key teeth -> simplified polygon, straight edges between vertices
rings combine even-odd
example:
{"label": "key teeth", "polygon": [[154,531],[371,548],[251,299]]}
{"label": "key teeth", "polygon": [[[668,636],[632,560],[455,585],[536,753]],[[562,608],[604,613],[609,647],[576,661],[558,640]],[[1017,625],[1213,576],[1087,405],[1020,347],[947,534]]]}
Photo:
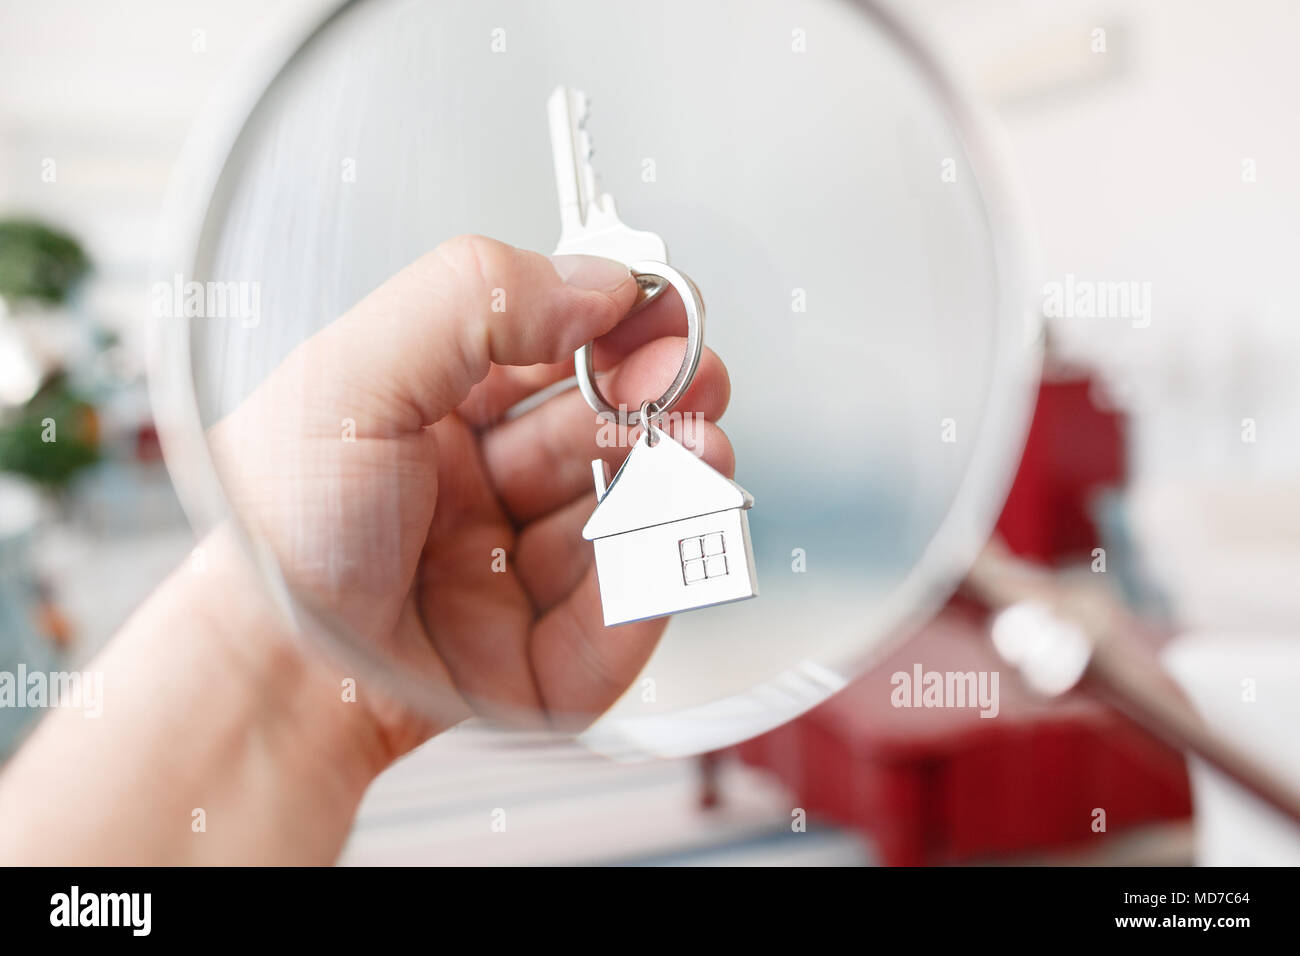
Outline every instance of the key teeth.
{"label": "key teeth", "polygon": [[577,166],[578,214],[583,224],[588,224],[588,219],[593,213],[605,219],[612,215],[616,218],[612,197],[601,192],[601,183],[592,161],[595,151],[591,136],[586,128],[590,113],[591,100],[583,91],[559,86],[556,90],[564,90],[565,96],[564,105],[567,116],[573,160]]}
{"label": "key teeth", "polygon": [[[595,203],[599,188],[598,178],[591,160],[594,153],[594,148],[591,137],[584,127],[580,124],[576,138],[576,151],[583,181],[583,188],[588,206]],[[582,122],[586,123],[585,114]]]}

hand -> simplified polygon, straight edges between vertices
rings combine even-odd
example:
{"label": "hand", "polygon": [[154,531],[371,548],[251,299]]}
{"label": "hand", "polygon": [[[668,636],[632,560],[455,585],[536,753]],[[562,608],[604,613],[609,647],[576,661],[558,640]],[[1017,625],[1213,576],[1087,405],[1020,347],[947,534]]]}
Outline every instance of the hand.
{"label": "hand", "polygon": [[[605,629],[591,547],[580,531],[596,504],[589,462],[603,456],[615,471],[629,448],[598,446],[598,419],[575,388],[554,396],[516,418],[501,420],[506,411],[539,390],[572,375],[572,351],[596,337],[596,367],[611,370],[601,385],[613,403],[635,408],[661,392],[683,359],[684,339],[666,334],[685,325],[680,300],[671,293],[612,332],[634,302],[637,286],[623,265],[589,257],[544,257],[475,236],[446,243],[404,270],[323,331],[306,341],[210,436],[234,509],[270,543],[291,581],[420,679],[439,715],[423,720],[363,682],[358,695],[367,719],[375,723],[389,759],[471,712],[517,721],[546,720],[585,723],[610,706],[639,672],[666,626],[664,619]],[[693,384],[678,407],[708,420],[687,430],[686,440],[717,470],[733,474],[733,450],[713,421],[726,407],[730,385],[718,356],[706,350]]]}
{"label": "hand", "polygon": [[[572,350],[598,336],[596,365],[611,369],[602,386],[614,402],[633,406],[658,394],[680,364],[685,342],[667,334],[684,321],[679,302],[656,303],[615,329],[636,298],[635,284],[621,265],[582,257],[556,261],[478,237],[453,240],[410,266],[295,351],[210,435],[212,450],[238,514],[274,552],[291,583],[422,679],[438,716],[419,715],[359,678],[356,703],[344,701],[337,665],[303,648],[268,602],[227,527],[209,534],[200,566],[177,569],[89,666],[104,677],[102,716],[92,721],[66,708],[49,715],[0,776],[0,862],[37,864],[322,863],[337,857],[365,788],[394,757],[473,711],[513,720],[589,719],[609,706],[635,676],[666,626],[662,620],[604,629],[590,545],[579,534],[595,503],[589,461],[600,455],[616,466],[628,449],[598,445],[596,417],[572,389],[506,421],[503,413],[535,392],[570,375]],[[718,357],[707,351],[681,407],[715,420],[728,402],[728,381]],[[732,449],[716,426],[707,423],[685,435],[716,469],[731,474]]]}

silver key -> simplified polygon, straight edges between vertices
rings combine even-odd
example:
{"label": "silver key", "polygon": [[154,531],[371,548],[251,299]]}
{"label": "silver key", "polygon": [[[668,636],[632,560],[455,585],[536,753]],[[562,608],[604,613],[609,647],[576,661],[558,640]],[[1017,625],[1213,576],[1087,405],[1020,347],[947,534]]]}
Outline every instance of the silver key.
{"label": "silver key", "polygon": [[687,318],[687,350],[677,376],[657,401],[646,400],[636,412],[613,408],[596,384],[589,342],[574,355],[579,389],[597,414],[643,427],[618,474],[611,479],[604,459],[592,461],[598,504],[582,534],[593,543],[605,625],[612,626],[750,598],[757,594],[756,570],[747,517],[754,498],[660,429],[657,423],[681,398],[696,374],[703,348],[704,304],[691,279],[668,265],[666,245],[656,233],[630,229],[618,218],[613,197],[601,191],[591,161],[592,145],[585,127],[589,103],[583,93],[560,86],[549,96],[548,109],[562,227],[556,254],[591,254],[624,262],[638,279],[645,303],[671,284],[680,294]]}
{"label": "silver key", "polygon": [[[584,93],[560,85],[548,98],[548,116],[561,218],[561,236],[554,254],[589,254],[617,260],[629,265],[642,261],[668,262],[666,245],[661,237],[652,232],[631,229],[619,219],[613,197],[600,191],[598,178],[591,161],[593,149],[586,125],[589,102]],[[637,277],[643,295],[638,307],[647,303],[667,288],[668,283],[657,276]]]}
{"label": "silver key", "polygon": [[[699,292],[689,278],[668,265],[666,244],[657,233],[631,229],[619,219],[613,197],[601,191],[591,158],[593,149],[586,125],[590,101],[583,92],[560,86],[548,97],[547,108],[561,218],[561,237],[554,254],[585,254],[605,257],[627,264],[639,286],[639,296],[631,311],[638,310],[671,286],[676,286],[685,306],[687,318],[687,351],[678,375],[654,405],[660,413],[668,413],[692,381],[702,355],[704,308]],[[614,410],[595,381],[590,344],[580,347],[575,356],[578,386],[594,410],[603,415],[616,415],[625,425],[640,421],[639,411]]]}

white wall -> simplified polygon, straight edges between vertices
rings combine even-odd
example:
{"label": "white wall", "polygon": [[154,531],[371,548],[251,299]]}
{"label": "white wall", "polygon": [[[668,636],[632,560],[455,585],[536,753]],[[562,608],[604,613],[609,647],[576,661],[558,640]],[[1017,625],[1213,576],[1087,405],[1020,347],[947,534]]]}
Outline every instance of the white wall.
{"label": "white wall", "polygon": [[[1081,279],[1151,282],[1152,322],[1144,329],[1122,320],[1065,320],[1052,326],[1059,354],[1103,369],[1136,420],[1135,466],[1140,477],[1161,480],[1188,474],[1217,478],[1300,475],[1300,378],[1299,287],[1293,278],[1300,255],[1300,67],[1295,47],[1300,31],[1300,5],[1281,0],[1104,3],[1069,0],[1052,4],[1004,2],[926,4],[927,21],[998,106],[1040,232],[1044,282],[1074,274]],[[1257,421],[1257,443],[1241,442],[1241,421],[1249,416]],[[1092,29],[1106,29],[1107,53],[1091,53]],[[1254,160],[1258,181],[1243,182],[1243,160]]]}

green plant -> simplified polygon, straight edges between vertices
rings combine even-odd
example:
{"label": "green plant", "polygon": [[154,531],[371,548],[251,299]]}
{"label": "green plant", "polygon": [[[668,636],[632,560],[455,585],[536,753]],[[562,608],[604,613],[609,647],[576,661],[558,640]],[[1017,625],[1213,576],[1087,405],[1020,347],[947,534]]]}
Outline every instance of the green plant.
{"label": "green plant", "polygon": [[64,487],[75,473],[100,459],[98,417],[93,406],[79,397],[69,385],[65,377],[60,375],[51,379],[17,415],[0,426],[0,469],[24,475],[51,488]]}
{"label": "green plant", "polygon": [[79,243],[70,236],[32,220],[0,220],[0,296],[13,301],[33,300],[53,304],[63,303],[76,283],[90,270],[89,260]]}

